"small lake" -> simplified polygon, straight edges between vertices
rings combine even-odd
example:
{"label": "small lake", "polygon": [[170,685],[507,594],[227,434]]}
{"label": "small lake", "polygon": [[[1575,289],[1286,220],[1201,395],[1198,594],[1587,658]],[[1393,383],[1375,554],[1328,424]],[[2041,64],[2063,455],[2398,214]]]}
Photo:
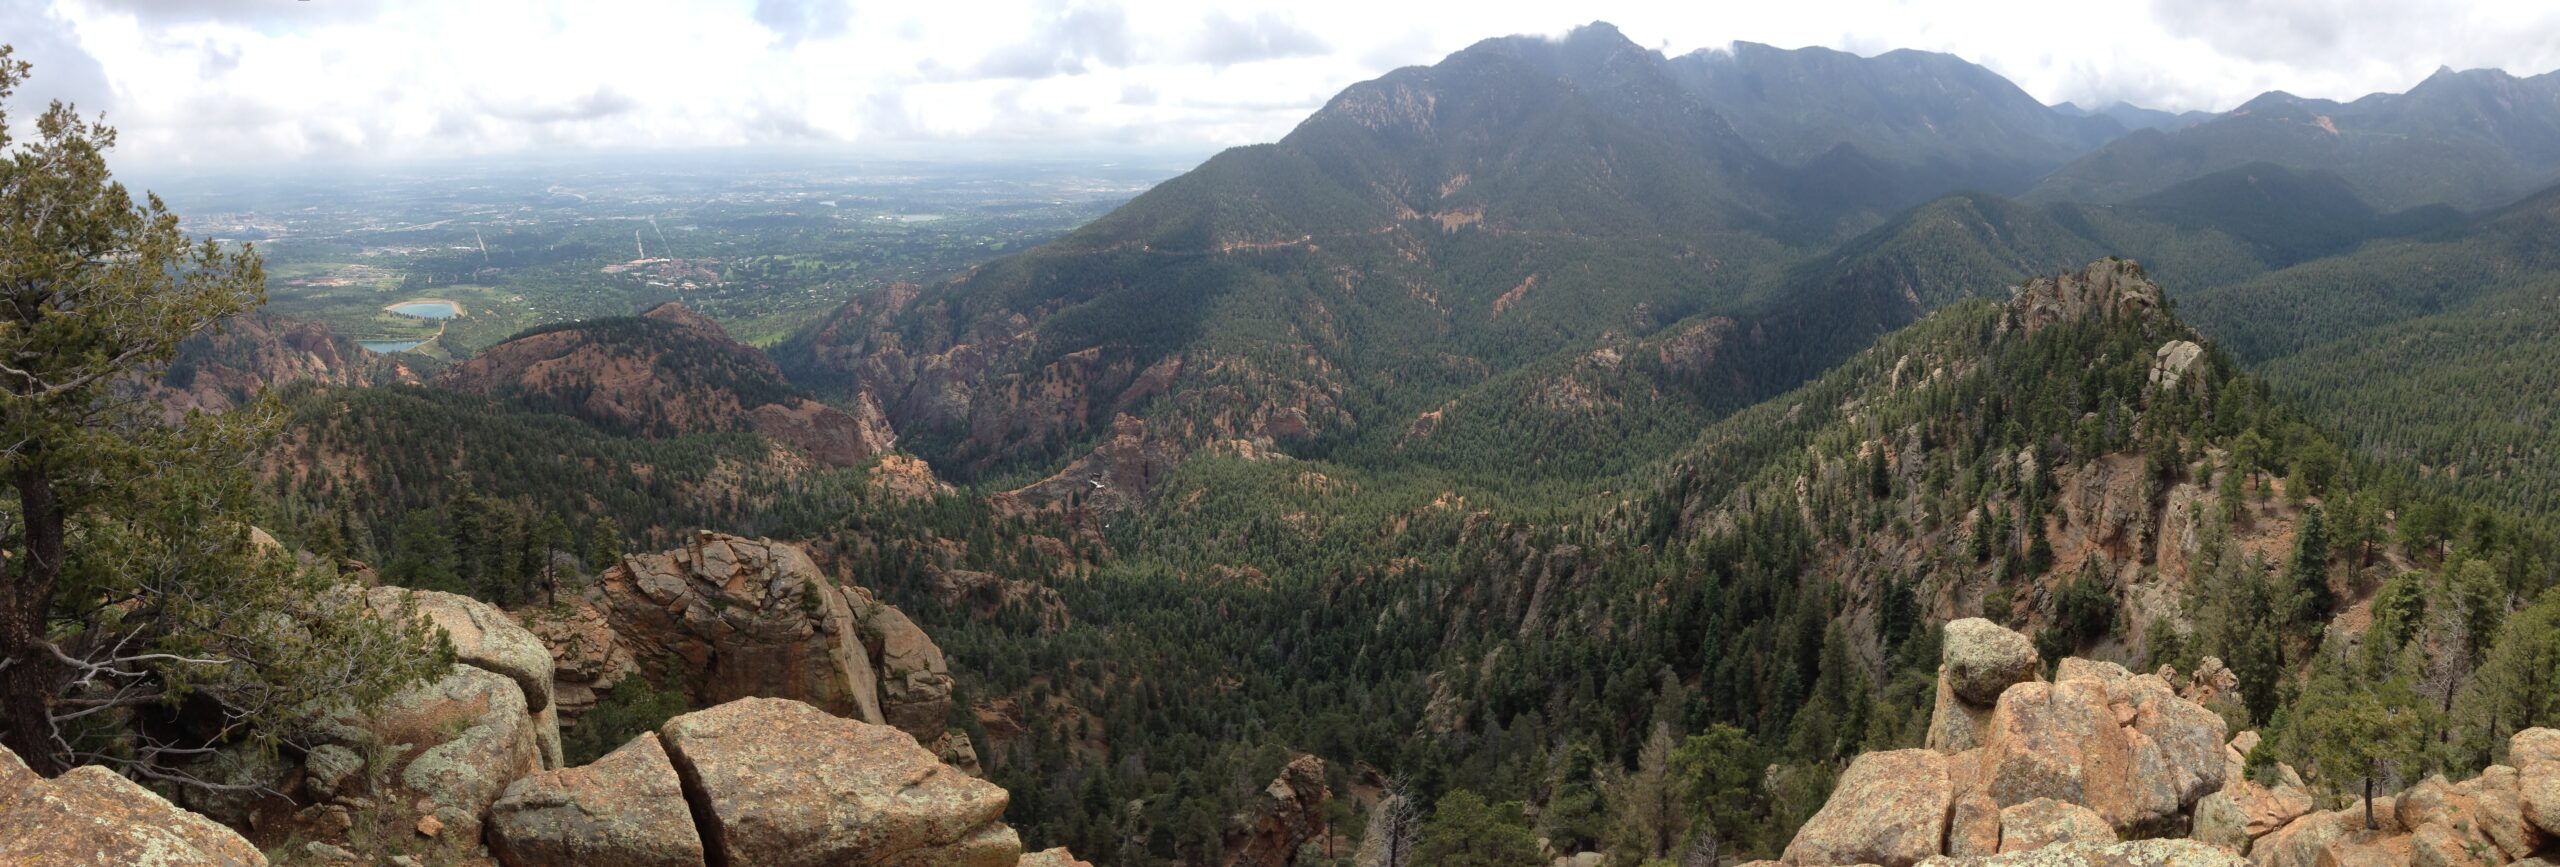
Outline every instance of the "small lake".
{"label": "small lake", "polygon": [[369,351],[382,354],[405,352],[424,344],[425,340],[374,341],[358,340],[358,345]]}
{"label": "small lake", "polygon": [[421,300],[397,303],[384,308],[390,312],[409,316],[432,319],[448,319],[460,315],[461,310],[455,302],[442,300]]}

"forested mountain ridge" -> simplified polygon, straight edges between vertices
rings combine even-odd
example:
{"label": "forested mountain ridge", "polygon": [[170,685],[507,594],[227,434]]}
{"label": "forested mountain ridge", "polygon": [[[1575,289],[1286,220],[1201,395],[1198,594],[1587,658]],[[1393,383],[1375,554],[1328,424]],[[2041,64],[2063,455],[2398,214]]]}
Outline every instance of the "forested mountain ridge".
{"label": "forested mountain ridge", "polygon": [[[920,452],[957,477],[1027,480],[1094,446],[1125,412],[1172,451],[1226,438],[1262,440],[1302,454],[1388,438],[1459,389],[1605,334],[1645,334],[1695,314],[1728,312],[1814,246],[1874,225],[1887,210],[1949,191],[1946,166],[2048,165],[2102,137],[2109,124],[2061,117],[1990,73],[1941,55],[1901,54],[1871,59],[1753,48],[1730,57],[1665,59],[1599,24],[1555,40],[1511,36],[1348,88],[1278,143],[1229,150],[1051,246],[993,262],[951,282],[858,299],[776,351],[795,381],[829,395],[872,394]],[[1933,97],[1872,131],[1849,122],[1854,109],[1800,118],[1795,97],[1827,87],[1860,93],[1859,105],[1906,105],[1923,83]]]}
{"label": "forested mountain ridge", "polygon": [[2173,130],[2141,130],[2113,142],[2052,173],[2028,195],[2042,201],[2119,202],[2147,195],[2191,178],[2251,163],[2270,162],[2298,170],[2326,170],[2346,178],[2364,199],[2388,210],[2443,203],[2468,210],[2495,207],[2560,178],[2560,72],[2521,78],[2500,70],[2439,71],[2403,94],[2378,93],[2345,103],[2272,91],[2221,115]]}

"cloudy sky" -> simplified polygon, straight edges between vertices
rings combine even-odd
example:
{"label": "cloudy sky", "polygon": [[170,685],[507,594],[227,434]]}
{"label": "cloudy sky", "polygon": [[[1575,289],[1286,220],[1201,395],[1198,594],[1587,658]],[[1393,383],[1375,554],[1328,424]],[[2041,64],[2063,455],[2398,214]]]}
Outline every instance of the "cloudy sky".
{"label": "cloudy sky", "polygon": [[51,97],[106,111],[125,134],[120,161],[158,167],[427,159],[547,152],[805,148],[909,156],[1140,151],[1195,153],[1277,138],[1341,87],[1403,65],[1430,63],[1481,38],[1516,33],[1557,34],[1593,18],[1613,21],[1633,40],[1675,54],[1747,40],[1792,47],[1816,44],[1869,54],[1902,47],[1947,51],[1995,69],[2044,101],[2129,102],[2167,109],[2225,109],[2269,88],[2334,99],[2407,88],[2441,65],[2538,73],[2560,67],[2560,2],[2402,0],[1943,0],[1469,2],[1096,0],[1007,0],[935,2],[847,0],[0,0],[0,37],[39,67],[12,114]]}

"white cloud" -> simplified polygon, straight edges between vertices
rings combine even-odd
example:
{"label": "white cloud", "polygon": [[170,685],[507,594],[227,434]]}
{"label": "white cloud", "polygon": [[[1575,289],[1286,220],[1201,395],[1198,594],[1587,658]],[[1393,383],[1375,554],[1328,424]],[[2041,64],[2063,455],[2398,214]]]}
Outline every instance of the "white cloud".
{"label": "white cloud", "polygon": [[1871,54],[1900,47],[1950,52],[1993,68],[2045,101],[2129,101],[2166,109],[2227,108],[2267,89],[2334,98],[2406,89],[2441,64],[2536,73],[2560,66],[2560,4],[2394,0],[2133,0],[2078,4],[2001,0],[1956,4],[1895,0],[1661,3],[1608,0],[1568,7],[1528,0],[1424,4],[1342,0],[1200,4],[1170,0],[989,0],[959,5],[830,0],[478,0],[395,3],[360,0],[23,0],[0,10],[0,32],[41,66],[14,110],[59,94],[108,111],[124,132],[122,160],[151,165],[459,157],[541,150],[628,150],[814,146],[940,152],[959,148],[1159,147],[1199,151],[1278,138],[1340,88],[1399,66],[1432,62],[1482,38],[1513,33],[1557,34],[1591,19],[1609,19],[1637,42],[1675,54],[1747,40],[1791,47],[1816,44]]}

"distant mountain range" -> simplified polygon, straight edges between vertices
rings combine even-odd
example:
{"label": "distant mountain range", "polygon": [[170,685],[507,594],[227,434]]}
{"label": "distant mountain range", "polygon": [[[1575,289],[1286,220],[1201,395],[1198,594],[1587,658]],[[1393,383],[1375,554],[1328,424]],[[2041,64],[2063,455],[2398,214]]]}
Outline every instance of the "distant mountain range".
{"label": "distant mountain range", "polygon": [[2370,97],[2345,106],[2271,94],[2225,116],[2046,106],[1991,71],[1944,54],[1900,50],[1875,57],[1748,44],[1667,59],[1596,23],[1557,39],[1506,36],[1345,89],[1278,143],[1228,150],[1061,240],[950,281],[857,299],[775,351],[793,381],[827,396],[876,399],[913,448],[957,478],[1031,480],[1099,446],[1124,414],[1173,452],[1230,440],[1267,441],[1299,454],[1411,459],[1394,445],[1419,419],[1527,385],[1511,375],[1623,339],[1679,334],[1714,344],[1669,393],[1702,419],[1794,385],[1946,301],[2108,254],[2139,257],[2173,287],[2218,287],[2358,246],[2461,224],[2464,210],[2513,198],[2560,170],[2554,78],[2447,72],[2406,95]]}

